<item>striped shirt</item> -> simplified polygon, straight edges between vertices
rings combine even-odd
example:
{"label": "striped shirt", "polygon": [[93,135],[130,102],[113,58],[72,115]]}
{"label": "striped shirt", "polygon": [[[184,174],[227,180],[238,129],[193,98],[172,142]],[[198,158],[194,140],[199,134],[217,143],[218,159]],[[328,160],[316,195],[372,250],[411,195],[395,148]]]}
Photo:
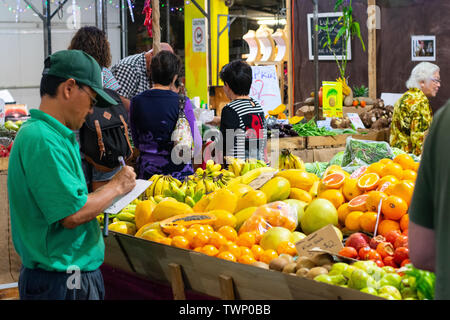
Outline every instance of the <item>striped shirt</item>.
{"label": "striped shirt", "polygon": [[145,51],[143,53],[132,55],[125,58],[121,60],[115,65],[111,69],[112,73],[119,83],[121,88],[117,91],[120,95],[128,99],[130,99],[139,94],[145,91],[150,89],[151,80],[147,73],[145,54]]}
{"label": "striped shirt", "polygon": [[263,110],[259,103],[252,98],[248,99],[238,99],[231,102],[222,109],[220,130],[222,135],[222,147],[224,151],[224,156],[230,156],[243,159],[253,158],[262,160],[266,160],[267,126]]}

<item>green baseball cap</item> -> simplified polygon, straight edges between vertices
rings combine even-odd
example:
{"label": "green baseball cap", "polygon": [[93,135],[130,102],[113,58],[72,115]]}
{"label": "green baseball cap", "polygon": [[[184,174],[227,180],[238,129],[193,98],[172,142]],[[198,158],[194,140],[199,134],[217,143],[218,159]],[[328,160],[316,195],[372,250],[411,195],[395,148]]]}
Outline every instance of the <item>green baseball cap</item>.
{"label": "green baseball cap", "polygon": [[111,105],[117,105],[117,102],[103,90],[103,85],[101,68],[95,59],[86,53],[80,50],[62,50],[55,53],[46,58],[43,75],[51,75],[66,79],[72,78],[81,84],[88,86],[97,93],[96,100],[99,102],[95,105],[98,107],[108,107]]}

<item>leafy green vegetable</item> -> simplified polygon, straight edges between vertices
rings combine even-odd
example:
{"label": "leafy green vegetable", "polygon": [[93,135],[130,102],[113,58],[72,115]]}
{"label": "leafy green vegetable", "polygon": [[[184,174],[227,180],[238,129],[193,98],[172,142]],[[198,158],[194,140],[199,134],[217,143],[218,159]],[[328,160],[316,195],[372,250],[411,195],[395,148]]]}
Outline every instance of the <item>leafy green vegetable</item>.
{"label": "leafy green vegetable", "polygon": [[341,166],[344,154],[344,151],[340,151],[330,160],[329,164],[332,165],[337,165]]}
{"label": "leafy green vegetable", "polygon": [[387,142],[383,141],[374,141],[353,139],[352,137],[348,137],[344,154],[342,162],[342,166],[355,165],[368,165],[378,161],[384,158],[388,158],[392,159],[394,157],[390,146]]}
{"label": "leafy green vegetable", "polygon": [[300,136],[334,136],[338,134],[333,131],[328,130],[325,128],[319,128],[315,122],[313,118],[311,120],[305,123],[298,123],[292,126],[292,129]]}
{"label": "leafy green vegetable", "polygon": [[328,168],[329,164],[328,162],[316,162],[318,161],[311,163],[306,163],[305,166],[305,170],[310,173],[312,173],[316,175],[320,178],[321,178],[327,168]]}

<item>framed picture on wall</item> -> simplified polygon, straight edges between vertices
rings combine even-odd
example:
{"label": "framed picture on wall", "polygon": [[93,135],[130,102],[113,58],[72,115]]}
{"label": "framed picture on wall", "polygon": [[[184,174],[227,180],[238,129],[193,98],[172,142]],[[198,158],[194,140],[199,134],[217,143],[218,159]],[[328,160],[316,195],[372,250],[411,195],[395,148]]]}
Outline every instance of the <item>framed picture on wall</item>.
{"label": "framed picture on wall", "polygon": [[423,35],[421,36],[415,35],[411,37],[411,61],[436,61],[436,36],[427,36]]}
{"label": "framed picture on wall", "polygon": [[[318,60],[335,60],[333,53],[334,50],[337,60],[343,60],[345,53],[344,48],[347,47],[348,51],[347,59],[352,60],[351,50],[351,46],[350,44],[351,40],[349,37],[347,46],[343,46],[343,38],[341,37],[337,43],[332,45],[331,49],[324,45],[327,41],[327,31],[319,29],[318,34],[319,45],[318,48]],[[343,12],[332,12],[328,13],[318,13],[318,21],[319,27],[326,27],[327,23],[330,28],[335,25],[339,18],[343,16]],[[307,14],[308,45],[309,60],[314,60],[314,14]],[[340,26],[335,26],[330,32],[330,38],[334,40],[339,31]]]}

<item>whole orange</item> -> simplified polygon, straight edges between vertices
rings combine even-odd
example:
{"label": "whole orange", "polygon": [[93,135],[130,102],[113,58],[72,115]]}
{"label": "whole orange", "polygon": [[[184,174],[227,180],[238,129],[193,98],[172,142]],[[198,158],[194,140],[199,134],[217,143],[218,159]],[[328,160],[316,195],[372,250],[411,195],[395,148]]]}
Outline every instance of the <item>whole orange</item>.
{"label": "whole orange", "polygon": [[382,178],[383,177],[388,175],[392,175],[394,176],[398,179],[402,179],[403,172],[403,168],[397,163],[391,162],[393,163],[388,163],[381,171]]}
{"label": "whole orange", "polygon": [[375,228],[377,216],[377,213],[372,211],[367,211],[359,218],[360,226],[362,230],[368,232],[373,233]]}
{"label": "whole orange", "polygon": [[284,253],[293,256],[297,255],[297,252],[295,244],[289,241],[282,241],[284,242],[280,242],[277,248],[277,252],[279,255]]}
{"label": "whole orange", "polygon": [[260,257],[260,261],[265,263],[270,264],[270,262],[274,259],[278,257],[278,255],[276,251],[271,249],[268,249],[264,251]]}
{"label": "whole orange", "polygon": [[384,216],[386,219],[395,220],[399,220],[403,215],[407,213],[408,207],[406,201],[399,197],[395,196],[389,196],[382,204],[382,212]]}
{"label": "whole orange", "polygon": [[171,245],[176,247],[185,249],[189,249],[190,247],[189,241],[183,236],[176,236],[172,238],[172,240]]}
{"label": "whole orange", "polygon": [[255,259],[253,256],[248,255],[244,255],[239,257],[237,262],[244,264],[251,264],[257,261]]}
{"label": "whole orange", "polygon": [[380,201],[383,201],[387,199],[388,197],[384,192],[376,191],[371,191],[368,193],[368,197],[366,201],[366,208],[369,212],[370,211],[378,212],[378,207],[380,203]]}
{"label": "whole orange", "polygon": [[400,231],[400,227],[399,222],[387,219],[381,221],[378,226],[377,233],[385,237],[390,231],[396,230]]}
{"label": "whole orange", "polygon": [[249,248],[255,244],[256,242],[256,237],[255,233],[251,232],[245,232],[241,234],[237,237],[236,244],[240,246],[244,246]]}
{"label": "whole orange", "polygon": [[338,221],[343,225],[345,224],[345,220],[348,214],[351,212],[348,207],[348,203],[344,203],[339,207],[337,211],[338,213]]}
{"label": "whole orange", "polygon": [[333,203],[333,204],[337,210],[345,201],[343,194],[337,189],[327,189],[318,195],[318,198],[326,199]]}
{"label": "whole orange", "polygon": [[237,238],[237,233],[235,229],[230,226],[223,226],[218,229],[218,232],[221,234],[230,241],[235,241]]}
{"label": "whole orange", "polygon": [[251,247],[251,250],[256,260],[259,260],[262,254],[264,253],[264,249],[260,246],[256,244]]}
{"label": "whole orange", "polygon": [[416,181],[417,175],[417,174],[414,170],[408,169],[407,170],[403,170],[402,179],[403,180],[405,180]]}
{"label": "whole orange", "polygon": [[345,227],[348,229],[352,231],[359,231],[361,227],[360,224],[360,219],[361,217],[364,213],[361,211],[351,211],[347,216],[345,220]]}
{"label": "whole orange", "polygon": [[236,262],[237,260],[236,258],[232,253],[227,251],[224,251],[217,254],[217,258],[218,258],[230,261]]}
{"label": "whole orange", "polygon": [[410,156],[407,154],[399,154],[401,155],[397,155],[393,160],[393,162],[398,164],[405,170],[414,168],[414,161],[411,156]]}
{"label": "whole orange", "polygon": [[219,251],[215,246],[211,245],[206,245],[202,247],[202,251],[201,252],[206,254],[207,255],[212,256],[216,256],[219,252]]}
{"label": "whole orange", "polygon": [[408,230],[409,220],[409,214],[405,214],[405,216],[404,214],[400,220],[400,229],[403,231]]}

